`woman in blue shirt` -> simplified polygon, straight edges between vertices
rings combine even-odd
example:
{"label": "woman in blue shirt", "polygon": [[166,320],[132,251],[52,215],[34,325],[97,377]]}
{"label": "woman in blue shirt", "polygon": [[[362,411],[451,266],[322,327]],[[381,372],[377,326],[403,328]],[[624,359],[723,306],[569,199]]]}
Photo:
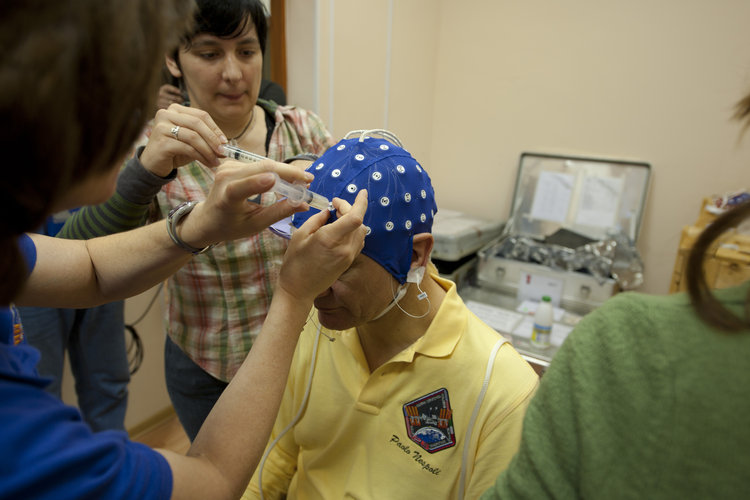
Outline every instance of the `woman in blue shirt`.
{"label": "woman in blue shirt", "polygon": [[[231,498],[240,496],[265,446],[276,413],[296,341],[316,295],[324,290],[349,264],[362,247],[365,229],[361,224],[366,205],[366,192],[351,206],[336,199],[340,219],[327,226],[328,213],[319,213],[295,233],[286,255],[268,317],[250,355],[209,416],[186,456],[133,443],[122,431],[92,432],[75,408],[68,407],[42,389],[48,381],[37,376],[38,351],[26,343],[15,306],[88,307],[135,295],[167,277],[202,249],[220,241],[248,236],[304,207],[292,207],[286,200],[264,208],[246,199],[270,188],[274,172],[292,183],[312,178],[296,167],[269,161],[252,164],[226,162],[216,170],[216,181],[206,201],[181,207],[167,219],[127,232],[89,240],[67,240],[26,233],[40,226],[48,215],[63,209],[102,202],[112,194],[120,165],[153,108],[163,55],[172,47],[192,16],[191,0],[73,0],[66,2],[3,2],[0,8],[0,43],[4,53],[0,68],[0,118],[6,125],[1,136],[5,170],[0,187],[0,205],[5,216],[0,223],[0,437],[0,498]],[[165,131],[216,161],[225,137],[208,116],[192,116],[189,123],[175,123]]]}

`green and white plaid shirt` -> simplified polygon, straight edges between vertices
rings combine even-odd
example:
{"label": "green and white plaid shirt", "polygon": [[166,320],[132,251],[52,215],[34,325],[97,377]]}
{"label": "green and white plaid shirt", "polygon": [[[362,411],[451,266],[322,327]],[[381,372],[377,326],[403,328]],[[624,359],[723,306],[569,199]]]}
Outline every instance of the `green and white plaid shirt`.
{"label": "green and white plaid shirt", "polygon": [[[268,311],[287,242],[267,229],[255,236],[219,244],[203,254],[197,255],[187,264],[167,280],[168,305],[165,320],[165,325],[168,335],[192,359],[207,372],[220,380],[229,381],[240,367],[259,332]],[[279,106],[275,108],[275,124],[268,149],[268,157],[279,161],[301,153],[321,154],[334,143],[322,122],[315,114],[295,107]],[[163,217],[173,208],[185,201],[201,201],[205,199],[214,180],[214,169],[195,162],[178,169],[176,178],[164,186],[156,198]],[[264,206],[275,202],[275,194],[265,193],[260,201]],[[270,109],[267,103],[258,101],[266,109]]]}

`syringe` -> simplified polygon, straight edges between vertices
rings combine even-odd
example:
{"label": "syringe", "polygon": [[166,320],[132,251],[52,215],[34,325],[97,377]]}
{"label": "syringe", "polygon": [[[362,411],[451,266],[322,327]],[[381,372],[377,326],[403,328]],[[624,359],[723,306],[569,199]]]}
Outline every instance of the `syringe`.
{"label": "syringe", "polygon": [[260,161],[269,159],[265,157],[242,149],[228,144],[225,144],[220,147],[222,153],[229,158],[246,162],[251,162]]}
{"label": "syringe", "polygon": [[[305,203],[320,210],[330,210],[331,204],[327,198],[323,196],[313,192],[301,185],[296,184],[292,184],[282,179],[274,172],[275,181],[274,186],[268,189],[285,197],[294,204]],[[266,160],[267,158],[244,150],[237,147],[224,144],[222,153],[229,158],[246,162],[252,162]]]}

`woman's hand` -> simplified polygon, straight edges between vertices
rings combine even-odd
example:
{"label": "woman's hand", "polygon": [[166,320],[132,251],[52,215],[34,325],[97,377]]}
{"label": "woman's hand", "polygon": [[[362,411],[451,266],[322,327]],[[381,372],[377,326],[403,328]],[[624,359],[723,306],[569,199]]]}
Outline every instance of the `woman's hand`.
{"label": "woman's hand", "polygon": [[298,300],[312,303],[313,299],[328,288],[351,264],[354,259],[362,250],[367,228],[362,224],[367,207],[367,190],[360,190],[353,205],[339,198],[334,198],[333,205],[337,210],[338,220],[326,225],[330,215],[328,211],[323,211],[311,217],[298,229],[293,232],[289,247],[285,253],[277,287]]}
{"label": "woman's hand", "polygon": [[222,157],[219,147],[227,142],[226,137],[207,112],[197,109],[176,104],[172,104],[166,109],[161,109],[157,111],[149,140],[139,159],[144,167],[156,175],[166,177],[172,170],[195,160],[210,166],[218,166]]}
{"label": "woman's hand", "polygon": [[305,204],[294,206],[285,199],[269,206],[264,206],[248,201],[250,197],[266,192],[273,186],[275,179],[273,173],[290,182],[308,183],[312,181],[313,175],[294,166],[270,160],[248,163],[230,160],[224,162],[217,168],[211,189],[205,201],[198,204],[178,229],[178,235],[186,242],[192,246],[200,248],[213,243],[246,237],[256,234],[276,222],[296,212],[306,210],[310,207]]}
{"label": "woman's hand", "polygon": [[163,84],[159,89],[156,105],[157,109],[167,109],[172,104],[182,104],[184,101],[184,96],[178,87],[168,84]]}

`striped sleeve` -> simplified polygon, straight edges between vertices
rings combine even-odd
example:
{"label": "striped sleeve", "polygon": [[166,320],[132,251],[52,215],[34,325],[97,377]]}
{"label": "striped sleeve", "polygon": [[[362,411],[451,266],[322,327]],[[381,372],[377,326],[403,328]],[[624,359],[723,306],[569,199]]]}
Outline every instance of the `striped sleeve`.
{"label": "striped sleeve", "polygon": [[166,178],[159,177],[146,170],[138,159],[143,148],[139,148],[137,154],[127,162],[119,174],[116,191],[108,200],[99,205],[82,207],[70,217],[57,235],[57,237],[72,239],[86,239],[124,231],[138,227],[146,223],[151,203],[163,185],[175,178],[176,174],[176,169]]}

